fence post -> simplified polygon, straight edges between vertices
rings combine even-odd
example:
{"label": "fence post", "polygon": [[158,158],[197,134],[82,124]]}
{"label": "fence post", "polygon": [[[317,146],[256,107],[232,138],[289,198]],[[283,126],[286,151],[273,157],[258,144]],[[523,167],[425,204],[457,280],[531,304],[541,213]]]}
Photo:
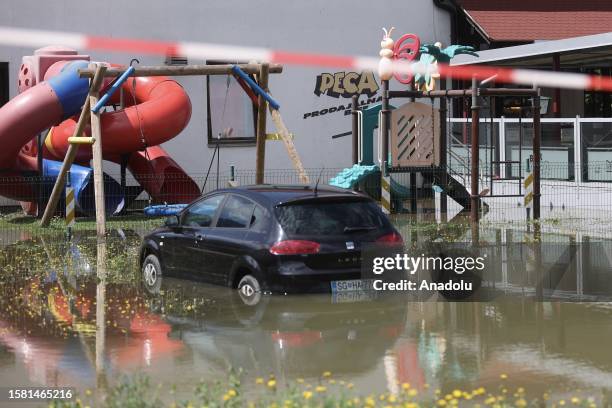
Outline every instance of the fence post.
{"label": "fence post", "polygon": [[580,115],[576,115],[574,123],[574,176],[576,185],[579,186],[582,184],[583,172],[582,157],[581,126],[581,120]]}
{"label": "fence post", "polygon": [[538,88],[538,94],[534,97],[533,110],[533,157],[533,216],[534,220],[540,220],[540,197],[541,193],[540,188],[541,164],[541,134],[540,111],[540,94]]}
{"label": "fence post", "polygon": [[66,177],[65,214],[66,223],[67,231],[67,236],[69,240],[72,236],[72,229],[75,223],[75,201],[74,190],[71,184],[71,173],[72,172],[68,171]]}
{"label": "fence post", "polygon": [[471,115],[472,119],[471,128],[471,169],[470,173],[471,191],[471,222],[477,222],[479,217],[479,177],[479,117],[478,94],[478,88],[475,76],[472,80],[472,96]]}

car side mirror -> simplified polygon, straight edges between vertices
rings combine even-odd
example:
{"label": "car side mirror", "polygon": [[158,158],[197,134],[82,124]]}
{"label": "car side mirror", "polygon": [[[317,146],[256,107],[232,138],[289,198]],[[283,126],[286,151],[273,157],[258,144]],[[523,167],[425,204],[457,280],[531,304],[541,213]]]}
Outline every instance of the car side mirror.
{"label": "car side mirror", "polygon": [[165,226],[171,227],[175,227],[179,225],[179,219],[178,215],[172,215],[168,217],[167,217],[165,221]]}

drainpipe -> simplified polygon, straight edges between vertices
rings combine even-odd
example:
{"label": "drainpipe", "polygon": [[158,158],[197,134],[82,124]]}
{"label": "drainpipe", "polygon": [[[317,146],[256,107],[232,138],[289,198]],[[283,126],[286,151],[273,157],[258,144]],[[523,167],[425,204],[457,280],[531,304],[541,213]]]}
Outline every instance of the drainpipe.
{"label": "drainpipe", "polygon": [[453,0],[432,0],[435,6],[446,11],[450,14],[451,18],[451,39],[450,37],[451,44],[456,44],[458,36],[457,29],[457,21],[459,12],[458,7]]}

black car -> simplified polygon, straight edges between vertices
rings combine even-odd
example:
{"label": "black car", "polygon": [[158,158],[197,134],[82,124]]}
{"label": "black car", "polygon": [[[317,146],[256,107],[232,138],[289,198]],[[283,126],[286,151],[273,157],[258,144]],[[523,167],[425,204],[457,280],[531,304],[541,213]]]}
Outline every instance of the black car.
{"label": "black car", "polygon": [[144,238],[140,256],[144,284],[150,292],[159,288],[162,275],[196,279],[240,289],[243,294],[250,295],[265,292],[328,291],[339,281],[356,281],[361,278],[361,249],[367,243],[401,244],[403,240],[374,200],[360,193],[333,187],[258,185],[219,190],[209,193],[192,203],[177,215],[168,218],[164,227],[157,229]]}

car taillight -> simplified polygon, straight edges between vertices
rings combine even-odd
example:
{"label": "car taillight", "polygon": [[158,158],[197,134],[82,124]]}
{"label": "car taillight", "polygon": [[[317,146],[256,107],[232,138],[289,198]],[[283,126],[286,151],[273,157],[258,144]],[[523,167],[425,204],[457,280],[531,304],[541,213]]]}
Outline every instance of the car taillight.
{"label": "car taillight", "polygon": [[401,235],[395,232],[389,234],[387,234],[380,237],[376,240],[376,242],[386,244],[403,244],[403,239]]}
{"label": "car taillight", "polygon": [[270,250],[271,253],[277,255],[292,255],[313,254],[318,253],[320,248],[320,244],[316,242],[304,240],[287,240],[278,242],[271,247]]}

